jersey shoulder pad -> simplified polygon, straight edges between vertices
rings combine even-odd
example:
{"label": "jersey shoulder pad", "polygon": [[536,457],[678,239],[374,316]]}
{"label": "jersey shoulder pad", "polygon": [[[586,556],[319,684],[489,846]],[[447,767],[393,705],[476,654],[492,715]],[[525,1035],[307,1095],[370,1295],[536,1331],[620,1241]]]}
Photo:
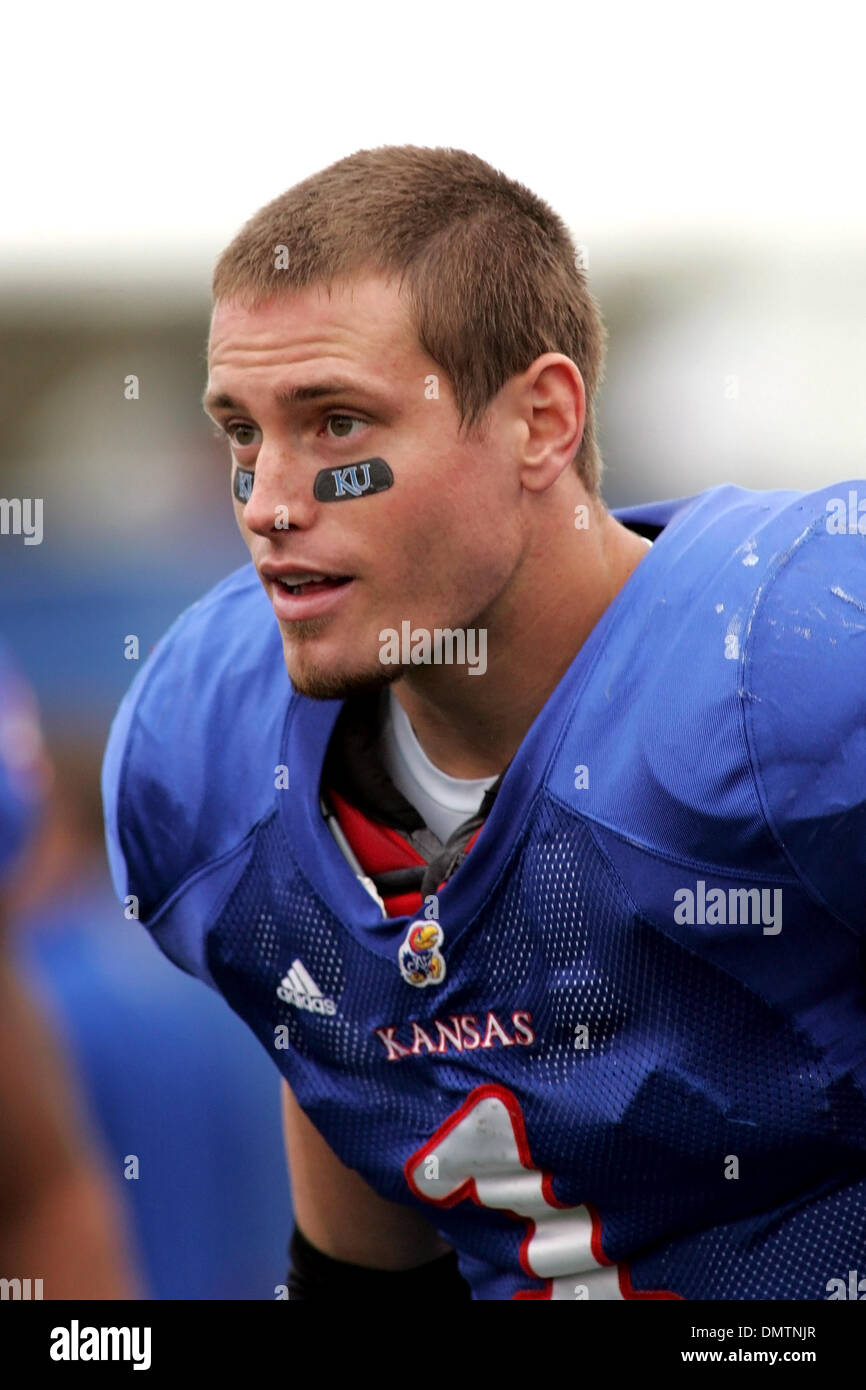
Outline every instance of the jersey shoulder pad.
{"label": "jersey shoulder pad", "polygon": [[275,803],[275,772],[283,727],[292,694],[273,611],[251,564],[228,577],[180,616],[153,651],[121,703],[110,732],[102,772],[107,846],[115,889],[121,898],[137,897],[136,914],[148,925],[178,888],[206,866],[232,855]]}
{"label": "jersey shoulder pad", "polygon": [[866,599],[866,480],[834,484],[800,497],[788,547],[778,554],[757,598],[743,646],[743,709],[754,774],[767,822],[805,887],[848,925],[861,931],[866,927],[866,900],[861,889],[866,875]]}

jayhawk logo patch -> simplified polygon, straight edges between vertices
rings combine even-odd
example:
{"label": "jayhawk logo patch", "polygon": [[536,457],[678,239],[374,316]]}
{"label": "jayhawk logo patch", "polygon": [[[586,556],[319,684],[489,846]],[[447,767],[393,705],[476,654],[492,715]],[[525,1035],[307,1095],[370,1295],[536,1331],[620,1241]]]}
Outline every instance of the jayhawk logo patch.
{"label": "jayhawk logo patch", "polygon": [[420,920],[411,923],[398,953],[399,967],[404,980],[416,987],[424,987],[431,984],[439,984],[445,979],[446,965],[439,949],[444,939],[443,931],[437,922]]}

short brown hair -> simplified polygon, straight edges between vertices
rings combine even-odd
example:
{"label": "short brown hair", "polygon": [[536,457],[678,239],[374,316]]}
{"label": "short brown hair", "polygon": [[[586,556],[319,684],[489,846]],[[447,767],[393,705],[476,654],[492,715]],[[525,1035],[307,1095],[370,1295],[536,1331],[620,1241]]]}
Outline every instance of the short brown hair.
{"label": "short brown hair", "polygon": [[[476,424],[505,383],[545,352],[561,352],[573,359],[586,385],[587,421],[574,463],[586,489],[598,493],[602,465],[597,443],[593,399],[603,373],[606,334],[597,303],[590,292],[568,227],[546,202],[475,155],[459,149],[403,145],[360,150],[305,179],[259,210],[220,256],[213,275],[213,300],[236,300],[252,307],[280,293],[370,272],[400,277],[421,348],[448,374],[459,410],[461,427]],[[288,268],[277,268],[277,247],[286,247]]]}

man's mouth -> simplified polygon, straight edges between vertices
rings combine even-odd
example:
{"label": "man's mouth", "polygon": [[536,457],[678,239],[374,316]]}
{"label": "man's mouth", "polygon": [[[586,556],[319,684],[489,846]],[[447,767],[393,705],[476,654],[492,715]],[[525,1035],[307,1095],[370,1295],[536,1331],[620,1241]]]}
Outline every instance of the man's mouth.
{"label": "man's mouth", "polygon": [[317,591],[340,587],[351,581],[349,576],[313,574],[298,576],[292,575],[291,578],[276,577],[275,582],[289,593],[296,596],[300,596]]}
{"label": "man's mouth", "polygon": [[353,588],[354,576],[304,570],[301,566],[286,567],[279,571],[265,565],[261,576],[268,582],[270,595],[276,616],[281,621],[289,623],[328,616],[345,603]]}

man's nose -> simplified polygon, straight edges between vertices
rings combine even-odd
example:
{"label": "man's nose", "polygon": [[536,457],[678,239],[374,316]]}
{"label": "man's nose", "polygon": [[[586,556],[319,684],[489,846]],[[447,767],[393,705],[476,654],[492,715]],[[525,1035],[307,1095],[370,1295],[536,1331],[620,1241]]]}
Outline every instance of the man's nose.
{"label": "man's nose", "polygon": [[284,448],[262,445],[256,460],[251,493],[244,507],[243,520],[246,527],[260,535],[268,535],[275,530],[304,529],[310,526],[318,507],[313,491],[313,473],[298,460],[290,456]]}

